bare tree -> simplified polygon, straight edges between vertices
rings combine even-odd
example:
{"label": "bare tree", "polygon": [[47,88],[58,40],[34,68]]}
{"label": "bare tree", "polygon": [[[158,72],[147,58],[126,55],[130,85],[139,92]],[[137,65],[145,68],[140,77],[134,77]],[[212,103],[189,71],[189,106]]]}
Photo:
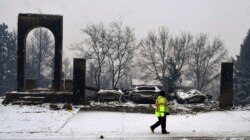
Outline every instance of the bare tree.
{"label": "bare tree", "polygon": [[62,62],[63,72],[63,78],[66,79],[72,79],[73,77],[72,69],[73,71],[73,69],[70,62],[70,59],[66,57],[67,58],[64,58]]}
{"label": "bare tree", "polygon": [[89,64],[88,62],[87,72],[85,73],[87,73],[86,77],[86,81],[89,81],[85,84],[88,84],[86,85],[92,87],[96,86],[95,82],[94,78],[95,80],[94,76],[95,78],[96,74],[95,72],[98,71],[95,69],[97,69],[95,65],[90,62]]}
{"label": "bare tree", "polygon": [[152,75],[161,82],[164,87],[166,91],[172,92],[177,83],[176,82],[181,79],[180,78],[182,74],[183,67],[186,61],[187,55],[187,51],[190,46],[192,40],[192,36],[191,35],[187,33],[183,33],[179,36],[175,37],[176,38],[171,37],[168,31],[165,27],[161,27],[159,31],[159,34],[157,35],[154,33],[150,32],[146,38],[141,42],[141,54],[142,58],[140,63],[141,67],[146,71],[144,71],[147,76]]}
{"label": "bare tree", "polygon": [[132,64],[132,60],[134,56],[134,52],[136,48],[135,37],[133,30],[129,27],[127,26],[123,28],[122,22],[112,22],[110,27],[110,31],[109,33],[112,38],[112,42],[108,57],[108,69],[111,81],[111,85],[113,89],[117,88],[117,86],[122,77],[126,74],[126,70],[128,70]]}
{"label": "bare tree", "polygon": [[42,78],[46,76],[50,76],[52,75],[51,72],[53,71],[54,61],[53,63],[54,53],[54,40],[52,34],[47,30],[43,28],[38,28],[34,30],[31,37],[29,38],[27,38],[27,57],[26,55],[27,61],[27,76],[30,77],[30,71],[32,71],[36,73],[34,74],[37,80],[37,86],[40,86],[41,82],[40,84],[41,77]]}
{"label": "bare tree", "polygon": [[169,33],[166,28],[162,27],[159,31],[159,35],[158,36],[154,33],[153,32],[149,32],[146,38],[142,40],[140,44],[141,48],[141,56],[140,65],[144,70],[145,74],[149,76],[149,75],[153,75],[153,77],[155,77],[161,82],[165,89],[166,90],[168,89],[167,84],[167,79],[164,77],[167,77],[168,73],[167,69],[168,53],[170,48],[169,46],[171,45],[171,41]]}
{"label": "bare tree", "polygon": [[188,78],[192,81],[193,85],[197,90],[204,91],[211,82],[218,77],[220,73],[219,73],[218,69],[221,64],[221,62],[226,56],[227,51],[225,50],[222,42],[220,39],[216,38],[210,43],[208,39],[208,35],[204,34],[199,34],[196,38],[194,42],[193,42],[189,51],[188,64]]}
{"label": "bare tree", "polygon": [[102,24],[90,24],[82,31],[87,35],[88,39],[84,40],[84,42],[72,47],[72,49],[78,51],[78,55],[84,58],[88,59],[88,63],[91,69],[90,73],[93,77],[97,88],[110,86],[110,80],[112,88],[116,88],[119,83],[120,79],[124,76],[126,70],[131,66],[135,48],[136,48],[134,31],[130,27],[126,26],[124,27],[121,22],[112,22],[109,27],[106,27]]}
{"label": "bare tree", "polygon": [[170,48],[168,52],[167,66],[168,72],[169,73],[167,78],[169,88],[168,86],[168,88],[169,92],[173,92],[177,86],[180,86],[182,81],[181,77],[183,73],[183,68],[186,63],[186,61],[188,57],[188,49],[189,49],[192,42],[192,35],[189,33],[181,33],[180,35],[176,37],[171,39],[171,45],[169,46]]}
{"label": "bare tree", "polygon": [[83,28],[83,32],[87,35],[88,39],[87,38],[84,42],[72,47],[73,50],[77,50],[78,51],[78,55],[84,58],[88,59],[88,61],[92,63],[95,67],[93,70],[94,70],[94,79],[96,87],[99,88],[101,87],[101,82],[104,70],[105,62],[107,56],[111,45],[110,44],[110,43],[112,39],[108,36],[104,27],[103,24],[89,24],[84,30]]}

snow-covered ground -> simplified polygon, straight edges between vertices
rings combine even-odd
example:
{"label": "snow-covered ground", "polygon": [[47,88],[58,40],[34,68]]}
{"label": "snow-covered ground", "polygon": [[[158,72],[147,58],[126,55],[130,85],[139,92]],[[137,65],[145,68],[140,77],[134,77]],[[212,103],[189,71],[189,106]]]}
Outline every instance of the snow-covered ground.
{"label": "snow-covered ground", "polygon": [[116,139],[164,139],[176,137],[192,137],[207,138],[216,137],[225,138],[229,137],[238,138],[250,138],[250,111],[217,111],[205,113],[178,115],[170,115],[167,119],[167,130],[172,133],[168,135],[162,135],[160,132],[160,127],[156,129],[156,133],[152,134],[149,129],[149,126],[156,122],[157,118],[152,114],[151,114],[116,112],[105,112],[87,111],[89,112],[79,111],[75,108],[71,112],[64,110],[54,111],[49,109],[49,105],[35,106],[14,106],[10,105],[4,106],[1,103],[0,108],[0,139],[47,139],[51,138],[62,139],[70,139],[74,138],[85,139],[98,139],[101,135],[105,138]]}

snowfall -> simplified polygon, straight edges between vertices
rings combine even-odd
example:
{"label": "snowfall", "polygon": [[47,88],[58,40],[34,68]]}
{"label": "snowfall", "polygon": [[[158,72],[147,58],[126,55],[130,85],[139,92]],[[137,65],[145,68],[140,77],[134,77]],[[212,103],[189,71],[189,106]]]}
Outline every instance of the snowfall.
{"label": "snowfall", "polygon": [[[119,140],[128,139],[140,139],[144,140],[157,139],[212,139],[250,139],[250,111],[248,110],[215,111],[203,113],[191,114],[183,114],[169,115],[167,118],[167,130],[171,132],[168,135],[159,133],[161,132],[160,126],[156,129],[154,134],[150,131],[149,127],[158,120],[153,114],[117,112],[85,111],[80,111],[78,106],[74,106],[72,111],[63,110],[50,110],[48,104],[44,104],[37,106],[28,106],[12,105],[10,104],[5,106],[1,104],[0,105],[0,139],[56,139],[60,140],[69,139],[121,139]],[[0,104],[3,100],[0,97]]]}

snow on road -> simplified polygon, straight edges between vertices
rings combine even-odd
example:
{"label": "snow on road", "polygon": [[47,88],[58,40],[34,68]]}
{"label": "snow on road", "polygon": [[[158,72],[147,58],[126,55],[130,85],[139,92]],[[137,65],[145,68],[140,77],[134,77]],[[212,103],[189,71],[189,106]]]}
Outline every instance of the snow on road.
{"label": "snow on road", "polygon": [[[150,114],[128,113],[97,112],[80,112],[75,116],[71,120],[60,132],[62,133],[66,133],[74,130],[75,136],[78,137],[77,134],[81,134],[81,136],[99,135],[101,134],[105,135],[109,137],[117,137],[121,136],[124,137],[129,136],[133,137],[144,136],[151,137],[152,135],[149,130],[149,126],[156,122],[156,117]],[[217,112],[202,113],[195,115],[172,115],[168,116],[167,121],[167,129],[171,132],[171,136],[202,136],[208,137],[229,136],[250,136],[250,111],[215,111]],[[156,135],[161,133],[160,126],[156,131]]]}

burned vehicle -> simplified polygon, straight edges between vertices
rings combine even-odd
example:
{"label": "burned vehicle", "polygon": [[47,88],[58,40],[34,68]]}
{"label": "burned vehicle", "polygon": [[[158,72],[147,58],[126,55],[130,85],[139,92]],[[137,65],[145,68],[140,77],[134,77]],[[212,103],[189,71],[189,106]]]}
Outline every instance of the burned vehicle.
{"label": "burned vehicle", "polygon": [[154,104],[156,99],[159,95],[159,93],[161,90],[156,86],[138,86],[140,87],[135,87],[129,96],[130,100],[136,103],[137,103]]}
{"label": "burned vehicle", "polygon": [[123,93],[124,94],[121,90],[106,90],[100,89],[96,94],[96,100],[100,102],[107,102],[116,101],[121,102],[123,97]]}
{"label": "burned vehicle", "polygon": [[208,97],[204,94],[203,94],[197,90],[195,89],[193,89],[187,92],[182,91],[184,90],[178,90],[174,92],[174,95],[177,101],[177,102],[182,104],[183,103],[189,104],[196,103],[201,103],[205,102],[205,101],[207,98]]}

